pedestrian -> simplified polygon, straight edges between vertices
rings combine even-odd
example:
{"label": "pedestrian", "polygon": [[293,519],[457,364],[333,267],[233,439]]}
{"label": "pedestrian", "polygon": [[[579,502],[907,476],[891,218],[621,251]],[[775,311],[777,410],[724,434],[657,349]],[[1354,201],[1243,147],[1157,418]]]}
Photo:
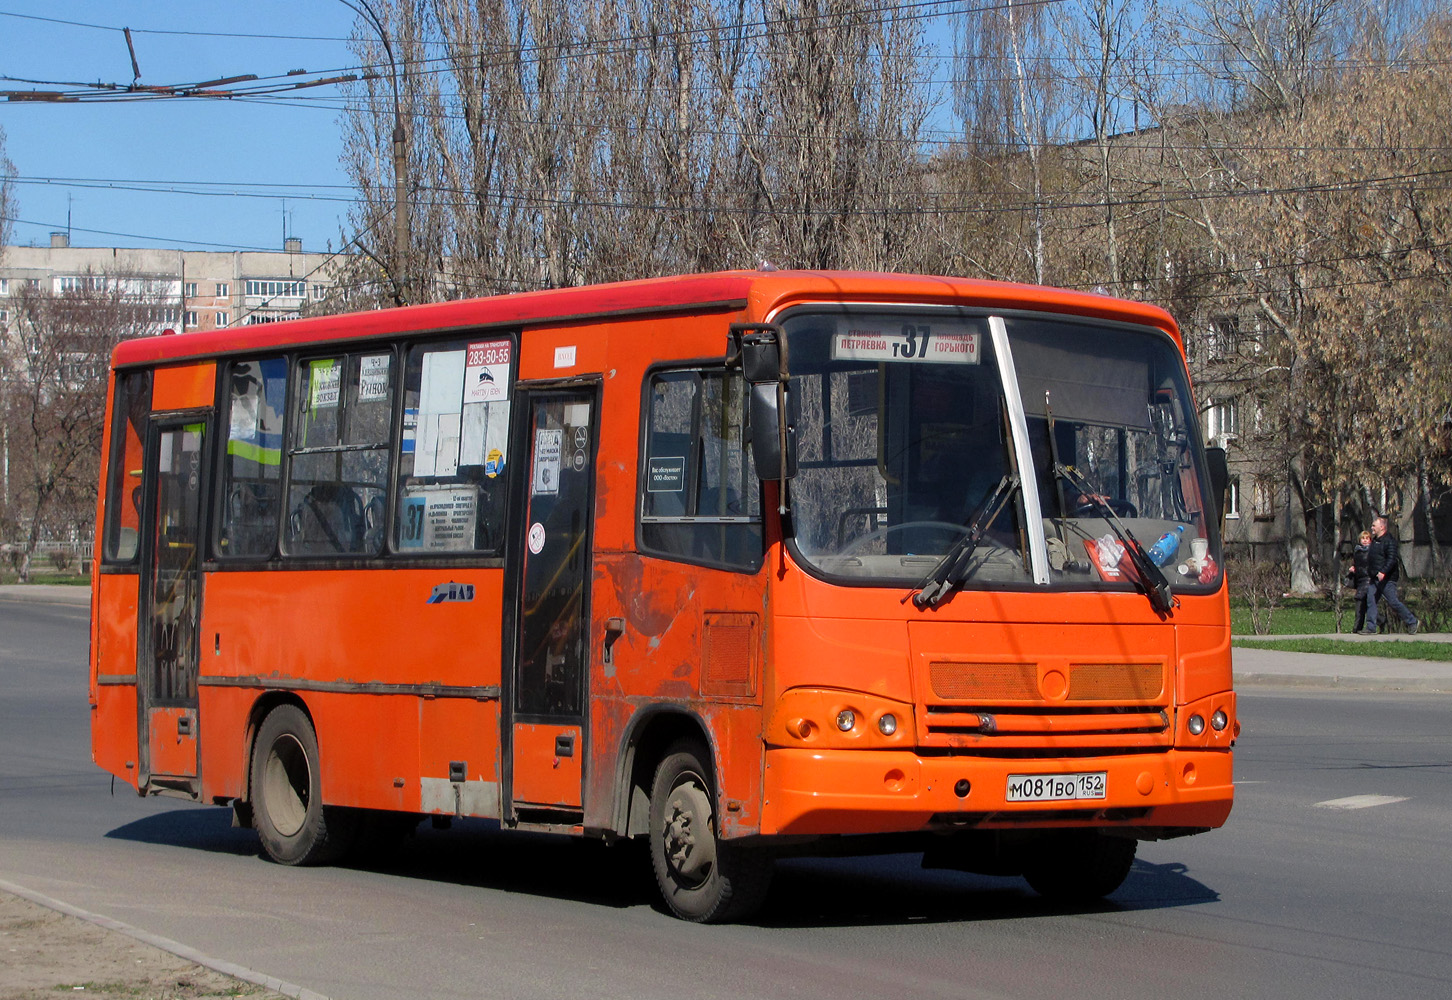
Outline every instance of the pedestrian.
{"label": "pedestrian", "polygon": [[1374,626],[1367,629],[1368,606],[1374,604],[1374,596],[1375,590],[1369,570],[1369,558],[1372,534],[1368,529],[1360,533],[1358,543],[1352,552],[1352,565],[1347,574],[1355,589],[1356,601],[1356,617],[1353,632],[1360,635],[1375,634],[1375,608],[1371,607],[1371,620]]}
{"label": "pedestrian", "polygon": [[1402,619],[1408,634],[1415,635],[1419,627],[1419,622],[1411,611],[1398,597],[1397,588],[1400,567],[1399,546],[1395,536],[1389,532],[1385,516],[1378,516],[1372,523],[1373,541],[1368,553],[1368,568],[1374,587],[1373,599],[1368,602],[1366,627],[1374,632],[1376,628],[1376,605],[1382,602]]}

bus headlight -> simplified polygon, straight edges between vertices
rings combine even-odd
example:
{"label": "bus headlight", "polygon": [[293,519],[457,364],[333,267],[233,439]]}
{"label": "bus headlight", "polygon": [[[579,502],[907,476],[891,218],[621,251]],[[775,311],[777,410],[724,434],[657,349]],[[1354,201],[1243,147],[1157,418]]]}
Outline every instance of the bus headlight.
{"label": "bus headlight", "polygon": [[1191,735],[1197,736],[1203,733],[1205,728],[1205,718],[1201,715],[1197,713],[1190,716],[1187,723],[1187,729]]}
{"label": "bus headlight", "polygon": [[1217,710],[1212,716],[1210,722],[1212,728],[1218,732],[1224,730],[1228,723],[1228,718],[1226,714],[1223,710]]}
{"label": "bus headlight", "polygon": [[913,704],[863,692],[816,688],[792,688],[782,693],[771,712],[765,732],[767,745],[775,747],[801,747],[849,749],[907,749],[912,746],[916,731]]}

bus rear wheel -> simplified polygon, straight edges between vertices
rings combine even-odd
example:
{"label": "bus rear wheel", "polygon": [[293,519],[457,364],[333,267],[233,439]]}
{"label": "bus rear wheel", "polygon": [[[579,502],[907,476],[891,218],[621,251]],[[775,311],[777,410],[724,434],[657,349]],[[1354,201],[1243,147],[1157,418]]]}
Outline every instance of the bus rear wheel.
{"label": "bus rear wheel", "polygon": [[305,713],[294,705],[283,705],[268,713],[260,727],[252,755],[250,780],[254,823],[266,854],[280,864],[295,866],[320,864],[335,860],[347,850],[356,831],[356,818],[346,810],[322,806],[319,784],[319,756],[315,730]]}
{"label": "bus rear wheel", "polygon": [[656,771],[650,799],[650,843],[653,872],[664,902],[677,917],[693,922],[712,923],[741,919],[757,909],[764,899],[771,880],[773,861],[764,851],[743,848],[718,837],[714,787],[704,748],[693,742],[675,743]]}
{"label": "bus rear wheel", "polygon": [[1048,834],[1034,842],[1023,858],[1023,873],[1030,886],[1041,895],[1056,902],[1081,903],[1097,900],[1115,891],[1125,880],[1132,866],[1138,843],[1132,838],[1115,836],[1092,830],[1066,830]]}

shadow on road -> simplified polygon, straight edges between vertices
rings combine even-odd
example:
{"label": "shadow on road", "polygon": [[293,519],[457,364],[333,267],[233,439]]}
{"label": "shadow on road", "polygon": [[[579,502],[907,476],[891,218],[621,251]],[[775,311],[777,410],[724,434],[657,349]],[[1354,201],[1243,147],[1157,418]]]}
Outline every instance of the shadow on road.
{"label": "shadow on road", "polygon": [[[1069,907],[1047,903],[1017,878],[980,876],[921,868],[919,853],[855,858],[792,858],[779,861],[772,889],[764,908],[751,923],[774,928],[837,927],[1023,919],[1057,915],[1125,912],[1214,903],[1220,895],[1190,876],[1184,864],[1137,861],[1124,885],[1107,900],[1091,905]],[[665,912],[655,892],[646,850],[638,843],[610,845],[561,836],[501,831],[495,822],[464,819],[445,832],[421,823],[416,834],[392,850],[349,862],[348,867],[392,876],[546,897],[614,908],[646,906]],[[181,808],[129,823],[106,834],[111,838],[240,856],[261,855],[255,832],[232,827],[228,809]]]}

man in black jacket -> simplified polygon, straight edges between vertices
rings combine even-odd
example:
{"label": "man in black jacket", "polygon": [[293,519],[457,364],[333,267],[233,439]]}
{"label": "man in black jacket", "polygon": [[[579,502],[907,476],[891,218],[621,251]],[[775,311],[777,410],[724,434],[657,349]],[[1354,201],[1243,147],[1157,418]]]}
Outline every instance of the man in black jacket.
{"label": "man in black jacket", "polygon": [[1419,622],[1410,610],[1398,597],[1397,590],[1400,563],[1398,541],[1388,530],[1387,519],[1379,515],[1373,522],[1372,529],[1374,538],[1368,554],[1368,568],[1375,587],[1375,604],[1369,604],[1366,626],[1371,632],[1376,630],[1376,604],[1383,604],[1402,617],[1408,634],[1414,635],[1418,631]]}

